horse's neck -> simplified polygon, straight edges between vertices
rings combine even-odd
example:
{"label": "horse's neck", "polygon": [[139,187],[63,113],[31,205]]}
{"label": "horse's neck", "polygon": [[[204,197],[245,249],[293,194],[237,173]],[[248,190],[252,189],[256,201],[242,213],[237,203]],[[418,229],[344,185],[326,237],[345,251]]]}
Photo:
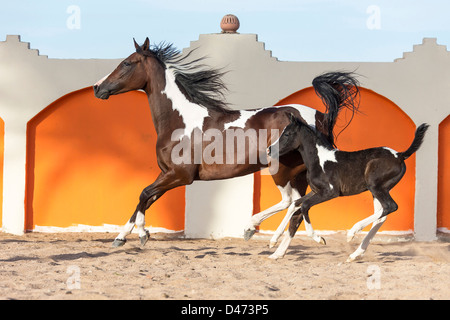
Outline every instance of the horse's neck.
{"label": "horse's neck", "polygon": [[301,128],[300,133],[300,137],[302,140],[302,146],[299,151],[306,166],[308,170],[311,170],[315,167],[319,166],[319,160],[318,151],[320,143],[318,137],[306,128]]}
{"label": "horse's neck", "polygon": [[[207,109],[189,101],[177,85],[174,73],[170,68],[166,68],[164,75],[164,87],[153,90],[149,98],[150,105],[154,122],[158,135],[162,134],[168,130],[173,131],[177,129],[185,129],[179,131],[179,134],[190,136],[195,128],[202,130],[204,119],[209,115]],[[166,125],[169,123],[175,123],[175,118],[179,119],[180,116],[185,127],[181,126],[179,128]]]}

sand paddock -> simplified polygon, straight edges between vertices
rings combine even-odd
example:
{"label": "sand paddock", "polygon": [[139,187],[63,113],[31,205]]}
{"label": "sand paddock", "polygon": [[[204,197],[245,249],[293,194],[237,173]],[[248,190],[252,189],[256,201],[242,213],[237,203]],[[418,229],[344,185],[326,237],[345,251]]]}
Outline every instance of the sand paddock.
{"label": "sand paddock", "polygon": [[274,261],[267,258],[274,250],[268,248],[269,237],[257,235],[247,243],[243,239],[227,238],[218,240],[170,238],[166,235],[152,235],[153,239],[141,248],[136,234],[132,234],[123,248],[111,248],[115,233],[28,233],[21,237],[0,232],[0,299],[247,299],[450,299],[450,244],[448,236],[433,242],[400,241],[396,238],[385,236],[377,236],[362,259],[352,263],[344,263],[349,254],[354,251],[363,237],[359,234],[351,244],[346,242],[344,232],[326,236],[327,246],[320,245],[303,236],[296,236],[284,259]]}

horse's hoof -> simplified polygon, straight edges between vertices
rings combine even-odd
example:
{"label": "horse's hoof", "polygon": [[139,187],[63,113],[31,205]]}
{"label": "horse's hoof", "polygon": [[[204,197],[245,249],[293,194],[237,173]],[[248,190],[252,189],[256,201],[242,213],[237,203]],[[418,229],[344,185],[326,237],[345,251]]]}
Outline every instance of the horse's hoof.
{"label": "horse's hoof", "polygon": [[274,248],[276,246],[277,242],[278,241],[270,241],[269,246],[269,248]]}
{"label": "horse's hoof", "polygon": [[145,246],[145,245],[149,239],[150,238],[150,234],[148,230],[145,230],[145,234],[144,236],[140,236],[140,240],[141,246]]}
{"label": "horse's hoof", "polygon": [[126,239],[115,239],[112,244],[112,247],[116,247],[115,248],[123,246],[126,242]]}
{"label": "horse's hoof", "polygon": [[326,245],[326,242],[324,238],[322,237],[320,237],[320,242],[319,243],[323,245]]}
{"label": "horse's hoof", "polygon": [[347,234],[347,239],[346,237],[347,242],[351,242],[353,239],[355,235],[356,234],[349,234],[351,233]]}
{"label": "horse's hoof", "polygon": [[269,259],[273,260],[277,260],[281,258],[283,258],[283,256],[281,256],[275,253],[274,253],[268,257]]}
{"label": "horse's hoof", "polygon": [[248,229],[244,231],[244,237],[245,241],[247,241],[256,233],[256,229]]}
{"label": "horse's hoof", "polygon": [[350,263],[358,260],[361,260],[364,254],[362,253],[358,255],[351,254],[348,258],[347,257],[346,263]]}

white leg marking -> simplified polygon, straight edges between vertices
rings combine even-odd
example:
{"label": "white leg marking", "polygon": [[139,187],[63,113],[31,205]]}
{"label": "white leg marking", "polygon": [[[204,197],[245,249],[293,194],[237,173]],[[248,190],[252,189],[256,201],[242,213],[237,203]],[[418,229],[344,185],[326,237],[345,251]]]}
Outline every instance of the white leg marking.
{"label": "white leg marking", "polygon": [[295,203],[292,203],[289,207],[287,212],[284,218],[275,232],[270,241],[269,247],[272,248],[274,247],[285,230],[289,222],[293,215],[298,209],[300,207],[295,207]]}
{"label": "white leg marking", "polygon": [[312,238],[312,239],[318,243],[322,244],[326,244],[325,243],[324,239],[320,236],[316,234],[312,227],[312,225],[306,220],[308,219],[304,219],[306,232],[308,236]]}
{"label": "white leg marking", "polygon": [[145,215],[141,212],[139,211],[137,214],[135,223],[140,237],[146,236],[145,223]]}
{"label": "white leg marking", "polygon": [[374,214],[367,218],[363,220],[358,222],[348,231],[347,236],[347,241],[349,242],[352,240],[356,233],[360,232],[363,229],[370,224],[373,223],[380,218],[383,212],[383,209],[380,202],[376,199],[374,199]]}
{"label": "white leg marking", "polygon": [[289,182],[285,187],[277,186],[280,191],[282,195],[282,200],[277,204],[257,214],[253,215],[246,229],[247,230],[255,230],[255,227],[260,225],[263,221],[276,213],[289,207],[291,203],[291,191],[292,189]]}
{"label": "white leg marking", "polygon": [[125,240],[126,236],[128,236],[132,231],[134,227],[134,223],[131,223],[129,220],[123,228],[123,230],[116,238],[116,239],[121,240]]}
{"label": "white leg marking", "polygon": [[351,262],[360,257],[364,254],[367,248],[374,236],[382,225],[386,219],[388,217],[384,217],[379,219],[374,222],[371,229],[355,252],[352,253],[349,257],[346,262]]}
{"label": "white leg marking", "polygon": [[[285,216],[281,223],[275,232],[273,236],[270,241],[269,247],[272,248],[274,247],[285,230],[292,216],[298,209],[299,208],[296,208],[294,203],[291,203]],[[291,192],[290,197],[290,201],[293,201],[301,198],[301,196],[297,189],[291,187],[290,189]]]}
{"label": "white leg marking", "polygon": [[275,260],[284,257],[289,246],[292,240],[292,238],[289,233],[289,231],[285,231],[283,239],[280,245],[277,249],[273,254],[269,256],[269,258]]}

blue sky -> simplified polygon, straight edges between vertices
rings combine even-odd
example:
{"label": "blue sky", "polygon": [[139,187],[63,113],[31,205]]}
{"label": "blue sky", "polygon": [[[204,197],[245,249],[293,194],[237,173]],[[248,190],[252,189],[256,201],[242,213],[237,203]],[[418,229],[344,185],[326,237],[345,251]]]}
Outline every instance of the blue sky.
{"label": "blue sky", "polygon": [[165,1],[143,0],[119,1],[71,0],[9,1],[1,0],[0,13],[0,40],[4,41],[7,34],[20,34],[23,41],[30,42],[33,49],[39,49],[41,54],[54,58],[120,58],[128,56],[133,50],[132,37],[142,43],[147,36],[154,42],[169,41],[181,49],[198,39],[199,34],[220,33],[220,19],[229,12],[237,15],[241,22],[240,33],[258,34],[259,40],[265,43],[266,49],[271,50],[274,56],[284,61],[391,61],[402,56],[404,51],[411,51],[414,44],[420,44],[423,37],[436,37],[439,44],[450,46],[450,0],[392,0],[388,1],[356,0],[335,1],[331,0],[248,0],[169,0]]}

